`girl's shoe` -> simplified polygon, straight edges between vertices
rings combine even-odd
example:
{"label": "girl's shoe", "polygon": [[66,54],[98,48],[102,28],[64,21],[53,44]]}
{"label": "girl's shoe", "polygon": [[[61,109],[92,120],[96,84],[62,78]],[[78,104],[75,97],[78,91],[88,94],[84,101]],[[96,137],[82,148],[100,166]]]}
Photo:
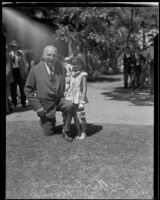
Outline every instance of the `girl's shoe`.
{"label": "girl's shoe", "polygon": [[86,138],[86,133],[82,132],[81,135],[76,137],[76,139],[82,140]]}

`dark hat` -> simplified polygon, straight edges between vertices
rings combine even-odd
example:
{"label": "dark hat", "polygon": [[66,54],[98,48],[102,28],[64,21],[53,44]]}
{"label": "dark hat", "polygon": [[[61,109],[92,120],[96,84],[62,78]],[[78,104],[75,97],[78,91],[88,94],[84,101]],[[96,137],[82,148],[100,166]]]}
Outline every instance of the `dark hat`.
{"label": "dark hat", "polygon": [[9,45],[12,46],[19,46],[16,40],[12,40]]}

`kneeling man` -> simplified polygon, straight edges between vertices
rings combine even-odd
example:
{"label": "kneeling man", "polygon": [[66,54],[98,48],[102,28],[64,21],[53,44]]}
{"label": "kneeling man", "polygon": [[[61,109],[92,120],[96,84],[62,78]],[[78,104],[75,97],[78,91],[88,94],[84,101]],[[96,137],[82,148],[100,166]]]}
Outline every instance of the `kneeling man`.
{"label": "kneeling man", "polygon": [[[57,60],[57,51],[56,47],[52,46],[48,46],[44,48],[43,56],[43,60],[38,64],[32,67],[28,75],[27,80],[25,86],[25,93],[27,98],[29,102],[33,107],[37,114],[40,118],[40,124],[45,135],[50,135],[55,132],[56,114],[56,109],[62,111],[64,125],[63,126],[62,136],[69,141],[73,140],[70,134],[70,127],[73,114],[74,110],[72,103],[69,101],[65,100],[64,96],[65,86],[65,69]],[[36,96],[34,95],[36,90]]]}

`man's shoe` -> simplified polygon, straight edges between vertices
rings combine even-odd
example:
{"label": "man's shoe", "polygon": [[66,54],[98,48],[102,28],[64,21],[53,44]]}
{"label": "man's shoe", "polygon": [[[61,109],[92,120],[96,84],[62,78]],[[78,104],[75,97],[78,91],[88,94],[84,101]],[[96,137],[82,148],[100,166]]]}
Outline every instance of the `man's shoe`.
{"label": "man's shoe", "polygon": [[72,142],[73,140],[74,139],[66,134],[64,137],[64,139],[68,141],[68,142]]}
{"label": "man's shoe", "polygon": [[73,140],[73,138],[68,136],[67,134],[67,137],[64,138],[69,142],[72,142]]}
{"label": "man's shoe", "polygon": [[67,134],[63,129],[62,132],[62,137],[65,137],[63,138],[70,142],[74,141],[73,140],[73,138],[67,135]]}

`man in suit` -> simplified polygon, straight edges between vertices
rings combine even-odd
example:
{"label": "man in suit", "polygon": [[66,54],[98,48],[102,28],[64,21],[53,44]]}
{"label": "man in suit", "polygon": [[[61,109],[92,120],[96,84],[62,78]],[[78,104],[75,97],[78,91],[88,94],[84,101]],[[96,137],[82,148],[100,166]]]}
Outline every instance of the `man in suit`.
{"label": "man in suit", "polygon": [[[43,56],[43,60],[38,64],[32,67],[28,75],[25,87],[25,93],[30,103],[33,107],[37,114],[40,118],[40,124],[45,135],[51,135],[55,132],[56,114],[56,110],[62,111],[63,120],[64,124],[62,132],[62,135],[66,140],[71,142],[73,139],[70,133],[70,126],[72,118],[74,112],[74,108],[71,102],[66,100],[64,97],[65,85],[65,69],[57,60],[57,49],[53,46],[48,46],[44,48]],[[33,94],[36,90],[36,96]]]}
{"label": "man in suit", "polygon": [[133,87],[134,83],[134,56],[131,52],[131,50],[129,46],[128,45],[125,49],[124,58],[123,57],[124,69],[123,73],[124,77],[124,87],[127,88],[128,86],[128,78],[130,75],[130,86]]}
{"label": "man in suit", "polygon": [[140,50],[137,48],[135,51],[135,62],[134,66],[135,72],[135,85],[138,89],[140,86],[140,79],[142,71],[142,68],[145,62],[145,60],[141,53],[140,54]]}
{"label": "man in suit", "polygon": [[8,45],[10,45],[11,51],[10,50],[9,55],[12,71],[13,81],[10,85],[11,93],[12,102],[15,107],[17,106],[17,86],[19,86],[19,88],[21,96],[21,101],[22,107],[25,107],[26,105],[26,97],[24,92],[24,88],[26,76],[25,65],[23,57],[23,52],[20,50],[18,50],[18,44],[16,40],[12,40],[12,42]]}

